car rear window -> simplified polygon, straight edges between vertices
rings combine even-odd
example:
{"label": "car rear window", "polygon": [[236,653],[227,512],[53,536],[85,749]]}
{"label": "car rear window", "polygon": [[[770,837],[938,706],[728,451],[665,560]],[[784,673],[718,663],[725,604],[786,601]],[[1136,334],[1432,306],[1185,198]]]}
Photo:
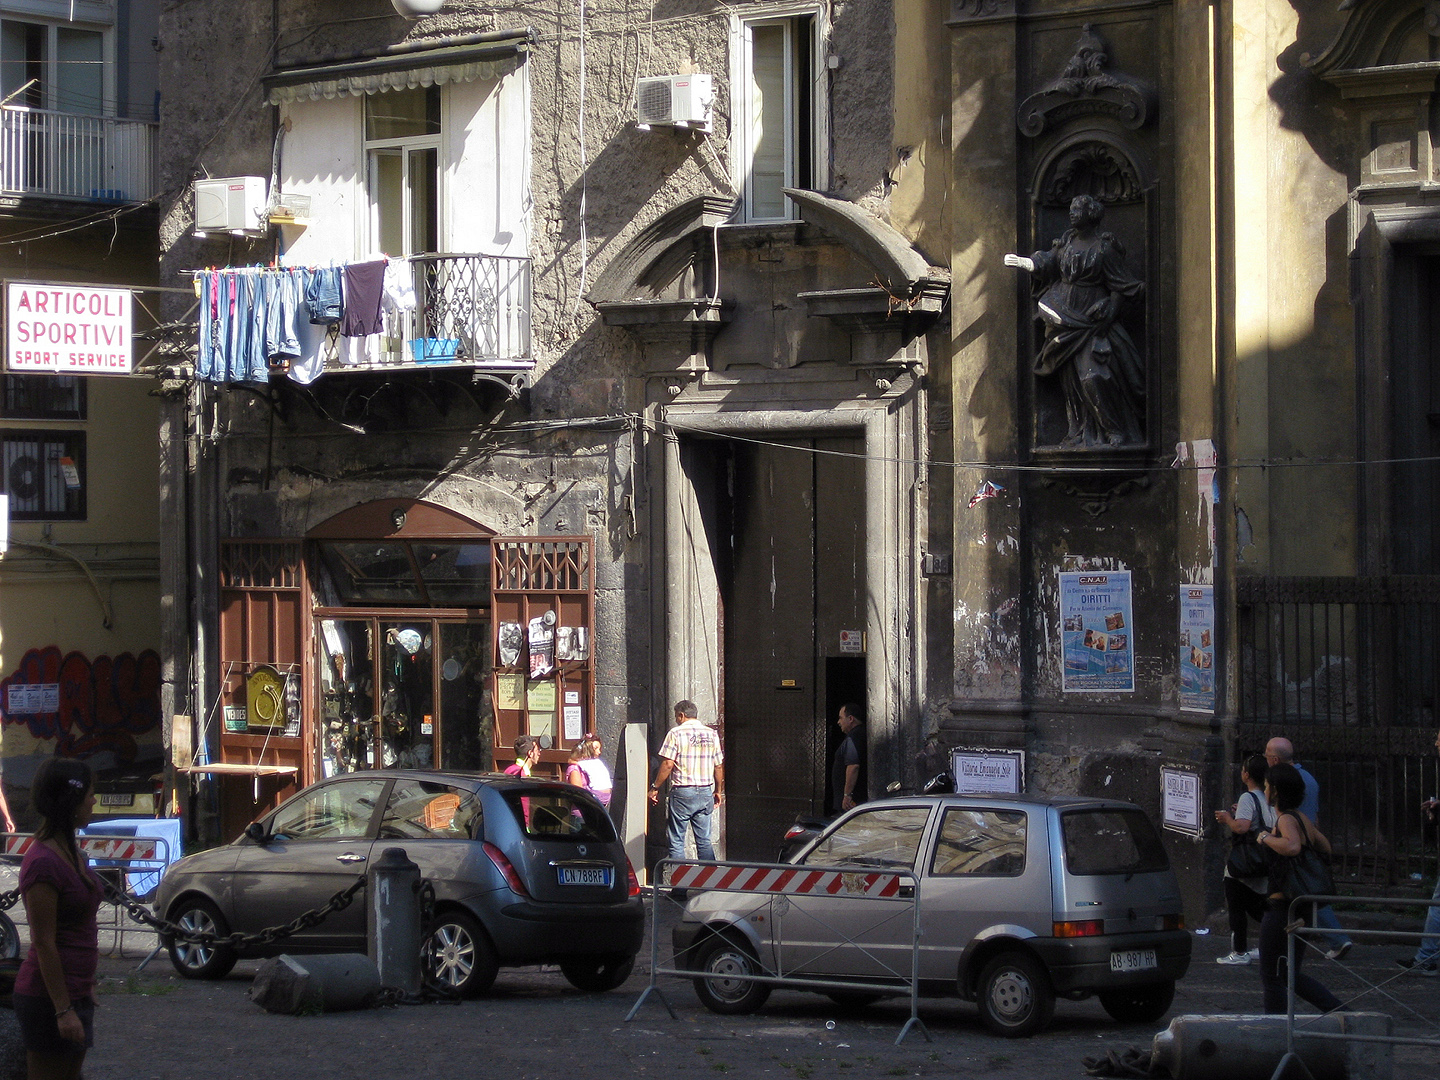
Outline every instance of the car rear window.
{"label": "car rear window", "polygon": [[1063,813],[1061,819],[1067,869],[1070,874],[1078,876],[1155,872],[1170,869],[1168,857],[1157,832],[1147,816],[1140,809],[1098,808],[1090,810],[1074,810]]}
{"label": "car rear window", "polygon": [[613,825],[607,813],[592,800],[549,789],[516,789],[504,792],[504,800],[527,836],[540,839],[574,841],[612,842],[616,837]]}
{"label": "car rear window", "polygon": [[1026,813],[996,809],[950,808],[946,811],[932,860],[931,873],[936,876],[1018,876],[1024,872],[1026,845]]}

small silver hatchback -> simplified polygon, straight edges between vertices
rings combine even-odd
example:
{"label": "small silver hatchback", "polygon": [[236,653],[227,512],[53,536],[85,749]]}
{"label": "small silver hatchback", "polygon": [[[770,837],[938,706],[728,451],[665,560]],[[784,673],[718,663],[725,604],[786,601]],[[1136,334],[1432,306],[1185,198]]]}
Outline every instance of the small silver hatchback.
{"label": "small silver hatchback", "polygon": [[[1188,969],[1192,942],[1183,924],[1180,890],[1159,833],[1142,809],[1130,803],[1074,797],[928,795],[867,802],[836,821],[791,859],[791,865],[873,871],[896,868],[913,874],[921,932],[918,960],[920,994],[975,1000],[987,1028],[1008,1038],[1031,1035],[1049,1024],[1057,996],[1077,1000],[1096,994],[1111,1017],[1126,1022],[1155,1022],[1170,1009],[1176,982]],[[842,980],[853,985],[844,990],[817,988],[841,1004],[859,1004],[903,991],[912,963],[914,916],[887,917],[881,907],[894,902],[853,896],[742,894],[712,891],[692,894],[673,936],[678,967],[700,973],[694,984],[701,1002],[717,1013],[749,1013],[764,1004],[772,985],[727,976],[785,973],[786,985],[804,988],[806,980]]]}

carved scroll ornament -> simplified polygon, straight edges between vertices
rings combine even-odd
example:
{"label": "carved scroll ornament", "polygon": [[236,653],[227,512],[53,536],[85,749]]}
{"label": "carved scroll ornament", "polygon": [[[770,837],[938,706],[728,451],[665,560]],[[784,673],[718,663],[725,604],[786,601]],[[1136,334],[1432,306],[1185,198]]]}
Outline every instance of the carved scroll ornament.
{"label": "carved scroll ornament", "polygon": [[1149,84],[1135,77],[1108,71],[1109,61],[1108,46],[1089,24],[1085,24],[1073,55],[1061,75],[1024,100],[1019,107],[1017,121],[1022,134],[1034,138],[1052,126],[1079,115],[1098,114],[1111,116],[1129,129],[1139,129],[1147,123],[1153,109],[1154,93]]}

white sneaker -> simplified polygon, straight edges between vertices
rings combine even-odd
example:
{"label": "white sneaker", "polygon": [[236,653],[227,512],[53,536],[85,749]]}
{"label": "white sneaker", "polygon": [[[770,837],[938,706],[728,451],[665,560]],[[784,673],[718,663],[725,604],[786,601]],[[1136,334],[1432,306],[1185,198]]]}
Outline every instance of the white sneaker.
{"label": "white sneaker", "polygon": [[1346,956],[1353,946],[1353,941],[1347,940],[1337,947],[1329,950],[1324,953],[1326,959],[1337,961],[1341,960]]}
{"label": "white sneaker", "polygon": [[1248,951],[1247,955],[1250,960],[1254,962],[1258,962],[1260,955],[1260,951],[1258,947]]}
{"label": "white sneaker", "polygon": [[1217,963],[1225,965],[1247,965],[1251,962],[1251,958],[1248,953],[1242,953],[1232,952],[1230,954],[1217,958]]}

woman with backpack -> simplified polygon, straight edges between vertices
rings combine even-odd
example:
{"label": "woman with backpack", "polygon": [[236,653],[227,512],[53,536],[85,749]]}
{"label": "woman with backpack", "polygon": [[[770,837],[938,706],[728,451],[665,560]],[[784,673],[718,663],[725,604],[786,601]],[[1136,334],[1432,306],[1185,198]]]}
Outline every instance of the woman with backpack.
{"label": "woman with backpack", "polygon": [[1224,872],[1224,889],[1231,936],[1231,953],[1217,959],[1218,963],[1228,965],[1246,965],[1259,958],[1259,949],[1247,950],[1248,920],[1262,921],[1266,909],[1265,896],[1268,870],[1264,852],[1255,839],[1262,830],[1275,828],[1276,813],[1265,798],[1264,787],[1268,766],[1263,755],[1252,755],[1242,764],[1241,777],[1245,789],[1233,809],[1216,811],[1215,819],[1231,831],[1232,848]]}

